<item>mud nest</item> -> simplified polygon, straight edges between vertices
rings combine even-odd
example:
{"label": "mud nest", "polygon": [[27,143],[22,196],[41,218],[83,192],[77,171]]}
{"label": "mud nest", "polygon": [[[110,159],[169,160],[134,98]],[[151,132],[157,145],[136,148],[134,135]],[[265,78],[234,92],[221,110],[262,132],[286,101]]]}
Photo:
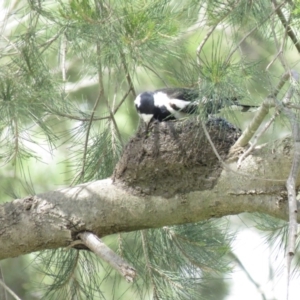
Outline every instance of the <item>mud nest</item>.
{"label": "mud nest", "polygon": [[[114,171],[113,178],[116,184],[121,184],[127,187],[132,191],[144,194],[159,195],[165,197],[170,197],[179,193],[185,193],[197,190],[203,190],[212,189],[217,182],[222,170],[221,165],[204,133],[201,123],[193,119],[181,121],[158,122],[152,123],[147,133],[144,126],[141,126],[136,134],[128,143],[125,147],[121,158]],[[215,118],[206,122],[206,127],[212,141],[217,151],[222,159],[226,159],[230,148],[235,142],[241,134],[240,130],[225,120],[220,118]]]}

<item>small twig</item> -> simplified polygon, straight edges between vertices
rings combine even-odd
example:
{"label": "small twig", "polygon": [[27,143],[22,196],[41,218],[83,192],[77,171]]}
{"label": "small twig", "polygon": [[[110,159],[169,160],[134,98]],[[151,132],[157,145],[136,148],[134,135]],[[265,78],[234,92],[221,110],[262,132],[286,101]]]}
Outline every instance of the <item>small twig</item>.
{"label": "small twig", "polygon": [[60,37],[60,35],[66,31],[66,27],[61,27],[58,31],[56,35],[53,37],[47,40],[47,41],[40,45],[41,49],[42,47],[46,47],[42,50],[41,50],[40,54],[41,54],[55,41]]}
{"label": "small twig", "polygon": [[[101,54],[100,44],[98,42],[97,44],[98,65],[98,77],[99,89],[99,93],[94,105],[88,124],[85,141],[82,162],[82,168],[80,173],[79,174],[79,179],[84,179],[85,171],[86,158],[87,154],[89,137],[95,112],[100,102],[100,101],[103,97],[104,93],[103,80],[102,75]],[[71,184],[73,184],[75,180],[76,180],[78,176],[75,176],[75,177]],[[110,114],[111,116],[111,111]]]}
{"label": "small twig", "polygon": [[276,98],[278,94],[286,82],[290,77],[290,75],[291,75],[289,71],[288,71],[284,73],[281,78],[280,81],[274,91],[271,95],[272,97]]}
{"label": "small twig", "polygon": [[197,58],[197,62],[199,66],[201,65],[200,58],[200,56],[202,49],[209,38],[214,31],[217,26],[218,26],[219,22],[218,22],[213,26],[212,26],[210,30],[209,30],[204,38],[197,48],[196,52]]}
{"label": "small twig", "polygon": [[157,72],[152,68],[145,64],[143,64],[143,67],[148,69],[158,77],[163,83],[167,88],[168,86],[168,85],[166,81],[161,77],[163,76],[160,76],[158,72]]}
{"label": "small twig", "polygon": [[72,185],[77,179],[83,179],[84,177],[85,171],[85,167],[87,152],[89,137],[90,132],[94,115],[97,107],[99,103],[102,96],[102,90],[100,90],[99,94],[95,102],[88,125],[86,135],[84,147],[84,149],[82,161],[82,168],[80,172],[77,176],[75,176],[71,184]]}
{"label": "small twig", "polygon": [[124,54],[123,50],[118,51],[120,52],[122,64],[125,71],[125,76],[130,89],[134,97],[135,99],[137,95],[135,90],[134,87],[132,79],[126,62],[126,58]]}
{"label": "small twig", "polygon": [[22,300],[22,299],[18,297],[18,295],[7,286],[1,278],[0,280],[0,284],[13,298],[17,300]]}
{"label": "small twig", "polygon": [[[294,44],[299,54],[300,52],[300,45],[298,40],[295,34],[290,26],[288,21],[286,20],[284,15],[281,9],[281,7],[277,7],[275,10],[282,24],[286,30],[288,35]],[[275,0],[271,1],[276,5],[276,1]]]}
{"label": "small twig", "polygon": [[83,242],[80,240],[77,240],[73,241],[69,244],[71,245],[69,245],[65,248],[63,249],[68,250],[76,246],[81,244],[82,246]]}
{"label": "small twig", "polygon": [[[271,16],[275,13],[275,10],[273,10],[262,22],[258,24],[242,38],[235,48],[230,52],[225,61],[227,63],[229,62],[232,56],[244,41],[255,31],[264,23],[269,20]],[[283,2],[274,9],[277,9],[284,5],[286,3],[284,2]]]}
{"label": "small twig", "polygon": [[[297,211],[296,186],[295,182],[297,180],[300,168],[300,125],[294,113],[290,109],[283,107],[283,112],[288,118],[291,124],[292,129],[292,133],[294,141],[294,151],[292,164],[289,176],[286,182],[286,187],[288,192],[289,212],[289,217],[288,240],[286,252],[286,268],[287,290],[286,299],[288,300],[289,296],[289,286],[291,266],[292,260],[295,254],[296,243],[297,235]],[[299,79],[299,74],[293,70],[291,73],[291,82],[292,86],[290,87],[284,100],[284,103],[289,103],[294,93],[295,88],[295,84]]]}
{"label": "small twig", "polygon": [[[68,114],[62,113],[52,108],[48,109],[46,105],[46,107],[50,113],[54,113],[59,116],[62,117],[68,118],[74,120],[85,122],[89,121],[91,120],[91,116],[87,118],[83,118],[76,116]],[[113,111],[114,116],[127,98],[131,90],[130,88],[129,88],[124,95],[118,104]],[[101,117],[94,117],[93,116],[92,121],[99,121],[103,120],[108,119],[112,116],[108,115],[107,116]]]}
{"label": "small twig", "polygon": [[[6,289],[2,286],[0,288],[0,299],[7,300],[8,298]],[[0,267],[0,282],[1,280],[4,284],[4,278],[1,266]]]}
{"label": "small twig", "polygon": [[286,82],[290,77],[291,72],[286,72],[281,78],[281,79],[277,86],[272,94],[265,99],[253,118],[250,123],[239,138],[232,147],[230,151],[235,151],[237,148],[246,146],[253,136],[261,124],[268,113],[270,108],[275,106],[275,99],[281,89]]}
{"label": "small twig", "polygon": [[221,17],[210,29],[207,33],[203,40],[202,41],[197,48],[196,52],[197,58],[197,63],[199,67],[201,66],[200,55],[203,48],[205,44],[211,35],[214,31],[217,26],[229,15],[232,13],[232,12],[237,6],[240,2],[241,1],[237,1],[230,11],[229,9],[228,12]]}
{"label": "small twig", "polygon": [[[19,153],[20,148],[19,133],[19,122],[18,124],[19,119],[15,116],[13,117],[14,131],[14,135],[15,133],[14,140],[14,150],[12,154],[11,160],[13,160],[15,165],[16,165],[16,161]],[[16,169],[15,170],[16,172]]]}
{"label": "small twig", "polygon": [[260,285],[254,279],[242,263],[235,253],[231,252],[230,251],[229,256],[234,259],[235,263],[237,263],[237,264],[246,275],[249,280],[256,288],[259,293],[260,293],[263,300],[267,300],[267,299]]}
{"label": "small twig", "polygon": [[222,165],[225,170],[232,173],[237,174],[241,176],[244,176],[253,180],[270,181],[274,182],[272,181],[283,183],[286,181],[284,180],[276,179],[259,177],[253,176],[250,175],[239,171],[237,171],[232,168],[227,164],[224,161],[219,154],[212,140],[204,122],[201,122],[202,127],[205,135],[211,146],[214,153]]}
{"label": "small twig", "polygon": [[[9,43],[17,52],[19,54],[21,53],[17,46],[12,42],[3,34],[7,25],[9,17],[13,14],[14,9],[15,9],[19,2],[18,0],[14,0],[9,2],[9,6],[8,8],[4,14],[4,17],[2,12],[3,19],[1,21],[1,26],[2,24],[0,31],[0,37],[1,37]],[[10,54],[12,54],[11,52]],[[1,54],[2,56],[2,53]]]}
{"label": "small twig", "polygon": [[66,82],[66,61],[67,45],[67,40],[65,36],[66,35],[62,35],[61,48],[61,61],[60,65],[61,65],[62,78],[63,82]]}
{"label": "small twig", "polygon": [[269,71],[269,69],[274,63],[277,59],[277,58],[281,56],[282,52],[282,50],[279,50],[271,61],[267,66],[265,70],[268,71]]}
{"label": "small twig", "polygon": [[263,121],[265,117],[268,113],[270,107],[274,106],[274,103],[273,98],[268,97],[264,100],[262,104],[259,108],[254,117],[251,121],[250,123],[239,138],[232,147],[230,151],[234,151],[238,148],[241,147],[245,147],[249,142]]}
{"label": "small twig", "polygon": [[124,257],[123,246],[123,238],[121,233],[119,233],[118,236],[118,251],[121,257]]}
{"label": "small twig", "polygon": [[136,270],[126,262],[119,256],[103,243],[103,241],[97,237],[97,236],[90,232],[85,232],[77,234],[81,241],[86,246],[98,256],[106,262],[112,267],[116,270],[129,282],[133,282],[136,276]]}
{"label": "small twig", "polygon": [[290,108],[296,109],[299,110],[300,109],[300,105],[299,105],[292,103],[288,103],[284,105],[285,107]]}
{"label": "small twig", "polygon": [[150,280],[152,284],[153,288],[153,298],[154,300],[158,300],[159,298],[158,293],[157,295],[157,290],[155,282],[153,279],[153,274],[149,257],[148,247],[147,243],[148,243],[147,235],[147,231],[146,230],[142,230],[140,231],[141,233],[142,243],[143,251],[145,259],[145,262],[148,274],[149,274]]}
{"label": "small twig", "polygon": [[108,102],[107,100],[107,106],[109,110],[110,114],[110,120],[112,121],[115,131],[117,134],[117,136],[122,146],[124,146],[124,145],[121,134],[120,132],[114,116],[113,111],[112,111]]}
{"label": "small twig", "polygon": [[[16,53],[21,54],[21,52],[14,43],[9,40],[8,38],[3,35],[0,35],[0,37],[7,41],[12,47],[13,48],[17,51],[13,53],[13,54],[18,54]],[[9,53],[9,55],[13,55],[12,54],[12,53]]]}
{"label": "small twig", "polygon": [[251,153],[256,146],[259,139],[267,130],[274,121],[279,114],[280,113],[278,109],[277,109],[271,119],[267,122],[262,130],[255,136],[254,135],[254,139],[251,145],[247,150],[247,151],[242,154],[239,158],[237,164],[237,169],[239,169],[243,160]]}
{"label": "small twig", "polygon": [[[277,49],[277,53],[270,63],[268,65],[266,68],[266,70],[267,72],[272,65],[276,60],[277,60],[278,56],[285,71],[287,69],[286,66],[285,60],[283,56],[283,52],[284,46],[286,40],[287,34],[287,30],[286,30],[282,41],[280,46],[279,47],[279,42],[275,31],[274,16],[271,20],[271,29],[274,39],[275,45]],[[275,5],[274,1],[272,1],[273,10],[275,11],[276,8]]]}
{"label": "small twig", "polygon": [[205,123],[202,121],[201,120],[201,125],[205,135],[208,141],[211,146],[214,153],[218,159],[223,165],[223,166],[227,167],[227,166],[224,161],[223,161],[216,148],[207,130]]}
{"label": "small twig", "polygon": [[[82,118],[78,116],[68,114],[60,112],[56,110],[51,108],[48,112],[54,115],[56,115],[60,117],[69,118],[67,119],[74,120],[84,122],[89,122],[91,119],[91,117],[86,118]],[[99,121],[107,119],[111,118],[109,117],[111,116],[106,116],[104,117],[96,117],[92,118],[92,121]]]}

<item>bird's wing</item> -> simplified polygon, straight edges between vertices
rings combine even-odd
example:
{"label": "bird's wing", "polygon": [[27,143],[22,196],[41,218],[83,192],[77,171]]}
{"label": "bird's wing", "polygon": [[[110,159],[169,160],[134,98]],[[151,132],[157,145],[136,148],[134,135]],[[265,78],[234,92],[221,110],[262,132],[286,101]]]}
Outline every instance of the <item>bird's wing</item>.
{"label": "bird's wing", "polygon": [[196,112],[201,103],[201,109],[207,114],[214,114],[219,112],[223,108],[229,106],[235,105],[241,108],[241,111],[244,112],[248,111],[253,108],[257,108],[257,105],[247,105],[239,103],[240,97],[235,96],[231,97],[226,97],[219,99],[209,98],[203,97],[198,89],[178,88],[165,88],[154,91],[156,94],[160,92],[168,96],[164,98],[169,98],[168,104],[173,110],[178,111],[185,113],[192,114]]}
{"label": "bird's wing", "polygon": [[199,103],[198,98],[198,92],[195,90],[188,89],[184,88],[164,88],[162,89],[156,90],[155,93],[161,95],[165,95],[165,98],[168,103],[167,105],[173,109],[175,111],[179,111],[183,113],[189,113],[187,114],[195,113]]}
{"label": "bird's wing", "polygon": [[185,101],[192,102],[198,99],[199,97],[199,93],[197,90],[184,88],[165,88],[157,90],[154,92],[160,92],[164,93],[171,99],[176,99]]}

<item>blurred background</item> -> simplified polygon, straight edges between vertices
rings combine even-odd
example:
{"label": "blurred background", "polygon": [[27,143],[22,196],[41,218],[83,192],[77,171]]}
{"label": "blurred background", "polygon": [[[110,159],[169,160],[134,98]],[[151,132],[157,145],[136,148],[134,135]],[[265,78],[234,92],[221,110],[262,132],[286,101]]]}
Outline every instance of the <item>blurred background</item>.
{"label": "blurred background", "polygon": [[[244,104],[260,105],[265,97],[273,92],[282,75],[286,70],[282,61],[290,68],[298,70],[299,53],[288,39],[278,17],[274,13],[274,1],[183,1],[94,1],[82,0],[54,1],[19,0],[9,1],[3,0],[0,4],[0,163],[0,201],[3,202],[75,184],[109,177],[124,145],[135,132],[140,122],[132,102],[139,92],[166,87],[186,87],[200,89],[200,94],[217,98],[238,96]],[[287,223],[260,215],[243,214],[224,218],[208,225],[196,224],[188,228],[176,227],[176,236],[197,234],[197,240],[211,239],[213,231],[218,231],[215,243],[207,241],[207,257],[197,258],[201,267],[194,269],[183,266],[178,254],[167,240],[173,231],[152,231],[147,233],[150,261],[158,270],[169,264],[167,260],[162,263],[157,261],[160,251],[173,252],[175,267],[162,275],[158,273],[141,275],[135,287],[127,283],[104,264],[88,254],[77,254],[72,249],[68,255],[62,251],[38,253],[0,261],[4,282],[22,299],[155,299],[155,286],[158,292],[158,299],[259,299],[278,300],[285,299],[285,282],[283,273],[284,245]],[[104,241],[116,251],[130,253],[127,257],[141,273],[145,270],[145,235],[136,233],[104,237]],[[270,143],[289,134],[288,122],[279,116],[258,143]],[[254,116],[253,112],[241,113],[224,108],[219,114],[243,130]],[[282,7],[284,14],[296,29],[298,22],[297,4],[291,8],[288,4]],[[290,284],[290,300],[298,299],[297,256],[294,274]],[[190,295],[181,294],[188,278],[197,278],[190,288]],[[205,261],[219,261],[216,265],[205,266]],[[277,97],[281,99],[288,88],[283,88]],[[203,246],[198,244],[188,251],[197,251]],[[154,245],[159,239],[162,249]],[[274,113],[274,109],[268,114],[269,119]],[[283,48],[283,56],[278,52]],[[8,294],[7,299],[15,299]]]}

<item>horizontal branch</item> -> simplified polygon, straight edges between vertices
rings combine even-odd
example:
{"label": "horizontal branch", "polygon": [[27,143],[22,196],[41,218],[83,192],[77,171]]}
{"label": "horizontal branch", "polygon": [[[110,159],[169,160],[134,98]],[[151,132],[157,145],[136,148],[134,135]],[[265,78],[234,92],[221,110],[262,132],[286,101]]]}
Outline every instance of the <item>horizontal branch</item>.
{"label": "horizontal branch", "polygon": [[[92,232],[100,237],[120,232],[126,232],[150,228],[157,228],[168,225],[190,223],[245,212],[259,212],[283,219],[288,219],[287,206],[287,197],[285,187],[285,182],[290,170],[292,153],[292,142],[289,137],[274,144],[271,150],[263,147],[255,151],[244,160],[238,171],[236,167],[236,162],[230,163],[222,173],[217,183],[213,188],[184,194],[178,194],[169,198],[133,193],[125,186],[115,183],[110,179],[87,183],[22,199],[18,199],[0,206],[0,259],[17,256],[35,251],[52,248],[66,247],[75,240],[78,233],[86,231]],[[299,181],[295,184],[299,186]]]}

